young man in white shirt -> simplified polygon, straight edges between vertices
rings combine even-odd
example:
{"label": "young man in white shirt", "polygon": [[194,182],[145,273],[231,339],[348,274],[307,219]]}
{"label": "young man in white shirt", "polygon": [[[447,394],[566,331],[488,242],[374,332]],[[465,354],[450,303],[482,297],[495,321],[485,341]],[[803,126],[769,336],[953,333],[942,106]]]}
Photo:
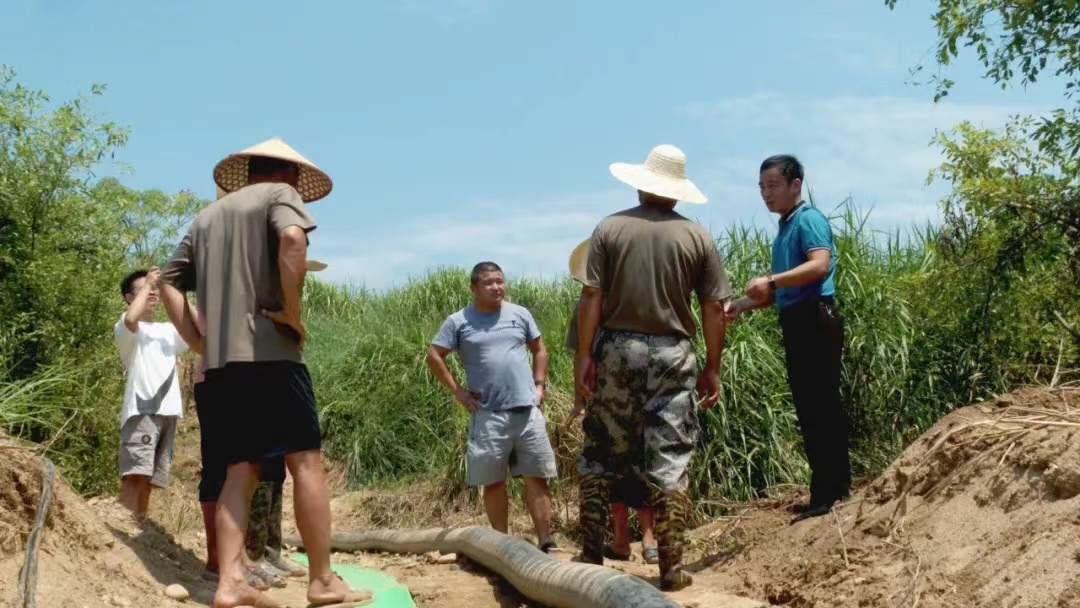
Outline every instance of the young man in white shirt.
{"label": "young man in white shirt", "polygon": [[129,306],[114,327],[114,337],[126,375],[126,384],[120,418],[121,440],[119,459],[121,478],[120,503],[139,517],[146,517],[152,486],[163,487],[167,486],[177,422],[182,416],[180,386],[177,379],[176,356],[187,349],[187,345],[170,322],[153,322],[153,312],[158,302],[158,283],[160,270],[153,268],[131,272],[121,282],[121,294]]}

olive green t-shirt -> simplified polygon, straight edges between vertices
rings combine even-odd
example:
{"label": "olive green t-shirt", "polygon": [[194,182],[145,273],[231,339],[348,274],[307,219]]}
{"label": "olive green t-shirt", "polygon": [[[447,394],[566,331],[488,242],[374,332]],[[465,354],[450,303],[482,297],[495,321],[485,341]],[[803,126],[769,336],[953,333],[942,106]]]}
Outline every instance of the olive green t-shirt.
{"label": "olive green t-shirt", "polygon": [[206,331],[205,361],[207,369],[219,368],[230,362],[281,361],[303,362],[302,354],[290,328],[280,327],[261,314],[261,310],[279,310],[284,306],[278,261],[279,231],[294,225],[308,232],[317,227],[296,190],[286,183],[255,183],[222,197],[199,212],[162,273],[162,280],[185,292],[196,291],[197,308],[204,316]]}
{"label": "olive green t-shirt", "polygon": [[594,230],[589,247],[586,284],[604,292],[600,324],[602,328],[656,335],[678,335],[691,338],[697,332],[689,297],[693,291],[701,302],[725,300],[734,294],[714,241],[705,228],[671,209],[647,205],[641,205],[607,216]]}

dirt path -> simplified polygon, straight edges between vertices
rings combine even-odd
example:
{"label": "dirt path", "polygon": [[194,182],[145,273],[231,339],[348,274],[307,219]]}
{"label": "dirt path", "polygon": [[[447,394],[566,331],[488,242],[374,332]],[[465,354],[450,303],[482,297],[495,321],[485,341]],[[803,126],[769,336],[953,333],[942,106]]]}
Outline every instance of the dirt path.
{"label": "dirt path", "polygon": [[[977,607],[1042,608],[1080,607],[1080,413],[1076,390],[1026,390],[977,406],[956,410],[927,432],[878,478],[865,484],[832,515],[791,525],[786,506],[794,497],[732,506],[728,516],[709,521],[692,532],[689,560],[696,584],[670,596],[685,606],[747,608],[759,606],[941,608]],[[195,490],[198,468],[197,430],[186,420],[177,445],[174,486],[153,497],[151,522],[141,526],[111,499],[84,501],[61,482],[57,487],[39,559],[37,606],[119,607],[180,605],[162,595],[166,584],[181,583],[192,593],[188,605],[209,605],[214,588],[199,579],[205,550]],[[463,560],[453,564],[432,564],[422,556],[336,555],[333,559],[382,570],[408,586],[420,608],[499,608],[534,606],[494,575]],[[40,462],[32,452],[0,439],[0,602],[14,599],[23,548],[40,492]],[[477,506],[448,505],[435,514],[419,493],[345,492],[335,482],[332,509],[336,530],[484,523]],[[292,606],[306,606],[304,581],[295,581],[271,594]],[[656,583],[656,568],[637,561],[606,564]],[[527,523],[516,517],[511,532],[529,539]],[[286,533],[292,532],[291,504],[286,500]]]}

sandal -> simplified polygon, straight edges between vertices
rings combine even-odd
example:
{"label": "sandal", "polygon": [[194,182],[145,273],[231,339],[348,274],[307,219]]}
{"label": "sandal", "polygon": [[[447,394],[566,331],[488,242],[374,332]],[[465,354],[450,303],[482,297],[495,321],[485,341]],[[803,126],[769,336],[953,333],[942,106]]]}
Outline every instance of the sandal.
{"label": "sandal", "polygon": [[558,551],[559,550],[558,546],[555,541],[551,540],[544,543],[539,546],[539,549],[546,554],[550,554],[552,550]]}
{"label": "sandal", "polygon": [[255,603],[251,604],[246,604],[241,606],[237,606],[237,608],[287,608],[270,598],[264,593],[260,592]]}
{"label": "sandal", "polygon": [[610,543],[604,545],[602,552],[602,555],[606,558],[618,561],[629,561],[631,556],[630,552],[623,554],[615,551]]}
{"label": "sandal", "polygon": [[284,588],[288,583],[279,576],[264,562],[260,560],[254,564],[255,570],[252,572],[261,579],[268,585],[277,588]]}
{"label": "sandal", "polygon": [[643,548],[643,559],[646,564],[659,564],[659,554],[658,547],[649,547],[647,548]]}
{"label": "sandal", "polygon": [[[324,602],[317,603],[309,601],[307,608],[354,608],[371,604],[375,601],[374,592],[367,590],[354,590],[349,588],[346,592],[344,597]],[[336,578],[343,581],[343,579],[335,574]]]}
{"label": "sandal", "polygon": [[275,568],[283,572],[286,577],[300,577],[308,575],[307,569],[301,565],[281,555],[278,555],[268,551],[265,558],[268,563]]}
{"label": "sandal", "polygon": [[[265,591],[269,589],[269,583],[254,572],[249,571],[245,575],[245,582],[250,586],[260,591]],[[219,574],[205,569],[200,576],[204,580],[216,584],[219,580]]]}

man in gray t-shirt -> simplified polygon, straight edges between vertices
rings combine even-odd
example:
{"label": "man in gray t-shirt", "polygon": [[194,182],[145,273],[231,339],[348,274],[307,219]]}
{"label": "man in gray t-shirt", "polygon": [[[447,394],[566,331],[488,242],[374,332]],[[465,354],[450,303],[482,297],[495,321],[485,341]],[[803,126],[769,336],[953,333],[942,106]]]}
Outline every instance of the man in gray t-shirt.
{"label": "man in gray t-shirt", "polygon": [[[445,320],[427,352],[427,363],[435,377],[470,414],[467,453],[467,483],[471,486],[482,486],[486,513],[493,528],[504,534],[508,532],[508,499],[505,484],[507,469],[516,477],[523,477],[525,484],[525,505],[535,525],[539,547],[546,552],[556,546],[551,537],[551,502],[547,480],[556,476],[555,456],[548,437],[542,408],[547,371],[547,353],[537,324],[526,308],[504,301],[505,284],[502,270],[493,262],[482,262],[474,267],[471,277],[472,304],[452,314]],[[445,361],[451,352],[457,352],[465,368],[466,385],[458,384]],[[531,367],[528,352],[532,354]]]}

